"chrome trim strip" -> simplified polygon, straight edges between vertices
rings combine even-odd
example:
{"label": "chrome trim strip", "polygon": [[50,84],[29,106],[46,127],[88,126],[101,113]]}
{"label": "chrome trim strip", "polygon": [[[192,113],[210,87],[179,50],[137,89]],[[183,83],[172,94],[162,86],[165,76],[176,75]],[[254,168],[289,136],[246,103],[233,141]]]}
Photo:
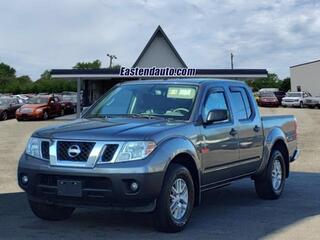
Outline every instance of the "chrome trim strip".
{"label": "chrome trim strip", "polygon": [[[40,142],[40,147],[39,145],[40,151],[40,157],[42,160],[49,161],[49,159],[45,158],[43,157],[42,152],[42,142],[48,142],[49,144],[49,151],[50,149],[50,143],[51,145],[50,140],[44,139],[39,138]],[[49,152],[49,157],[50,159],[50,150]]]}

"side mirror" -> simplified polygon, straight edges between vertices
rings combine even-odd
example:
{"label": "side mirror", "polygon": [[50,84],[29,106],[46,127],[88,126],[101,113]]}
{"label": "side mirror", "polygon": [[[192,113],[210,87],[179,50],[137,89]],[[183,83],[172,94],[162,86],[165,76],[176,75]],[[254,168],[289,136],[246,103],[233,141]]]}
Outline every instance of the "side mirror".
{"label": "side mirror", "polygon": [[228,111],[224,109],[216,109],[209,111],[209,113],[208,114],[205,122],[208,123],[220,122],[223,121],[228,120]]}

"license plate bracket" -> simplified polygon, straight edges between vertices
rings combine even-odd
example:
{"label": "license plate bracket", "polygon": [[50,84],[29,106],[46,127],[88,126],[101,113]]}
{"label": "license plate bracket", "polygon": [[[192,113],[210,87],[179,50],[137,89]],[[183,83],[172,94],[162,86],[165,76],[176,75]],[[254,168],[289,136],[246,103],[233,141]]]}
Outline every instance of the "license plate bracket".
{"label": "license plate bracket", "polygon": [[81,181],[71,180],[58,180],[57,183],[58,189],[57,194],[60,196],[79,197],[82,197],[82,183]]}

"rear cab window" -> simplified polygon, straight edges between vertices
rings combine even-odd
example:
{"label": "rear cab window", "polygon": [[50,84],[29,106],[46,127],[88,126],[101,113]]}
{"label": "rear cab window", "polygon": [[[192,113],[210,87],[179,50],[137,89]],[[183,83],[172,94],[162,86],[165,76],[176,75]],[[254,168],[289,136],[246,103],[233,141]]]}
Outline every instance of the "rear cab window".
{"label": "rear cab window", "polygon": [[231,100],[234,106],[235,106],[234,113],[236,115],[237,119],[241,121],[244,120],[248,120],[252,118],[254,111],[252,105],[250,101],[250,97],[246,89],[242,87],[231,87],[230,90],[231,96]]}

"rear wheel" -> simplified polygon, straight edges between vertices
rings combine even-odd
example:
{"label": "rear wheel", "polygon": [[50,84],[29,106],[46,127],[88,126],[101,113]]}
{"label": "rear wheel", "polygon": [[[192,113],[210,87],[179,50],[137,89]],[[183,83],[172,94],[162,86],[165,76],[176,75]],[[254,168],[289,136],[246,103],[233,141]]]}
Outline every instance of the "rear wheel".
{"label": "rear wheel", "polygon": [[8,119],[8,115],[7,111],[3,111],[1,115],[0,119],[3,120],[3,121]]}
{"label": "rear wheel", "polygon": [[73,212],[75,208],[69,207],[65,207],[53,205],[46,204],[44,203],[40,203],[29,200],[29,204],[32,211],[36,216],[42,219],[47,220],[63,220],[69,218]]}
{"label": "rear wheel", "polygon": [[268,166],[266,168],[262,178],[259,178],[255,180],[255,186],[256,192],[260,198],[265,199],[278,199],[281,195],[283,191],[285,185],[286,171],[284,158],[282,154],[279,150],[275,150],[273,151],[272,151]]}
{"label": "rear wheel", "polygon": [[195,195],[194,186],[193,182],[192,177],[188,169],[181,165],[177,164],[171,164],[166,174],[160,196],[157,201],[157,204],[155,212],[155,226],[159,231],[166,232],[178,232],[182,230],[189,221],[194,204]]}

